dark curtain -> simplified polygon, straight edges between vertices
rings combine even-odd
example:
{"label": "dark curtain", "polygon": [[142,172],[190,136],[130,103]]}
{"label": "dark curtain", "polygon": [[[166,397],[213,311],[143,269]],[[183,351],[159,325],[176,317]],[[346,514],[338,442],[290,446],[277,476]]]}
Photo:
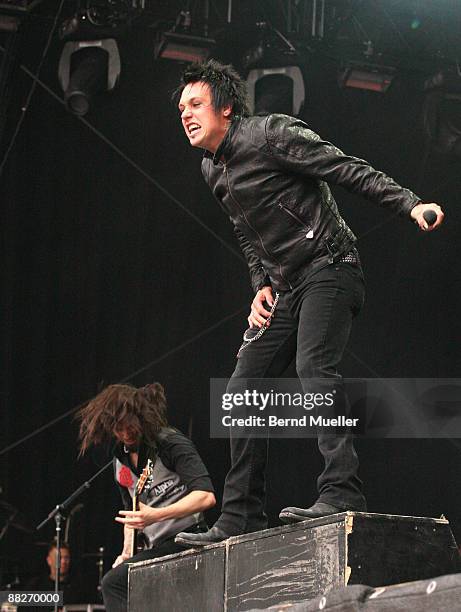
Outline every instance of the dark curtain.
{"label": "dark curtain", "polygon": [[[64,106],[38,85],[3,174],[1,186],[2,280],[2,375],[1,449],[89,399],[105,384],[126,380],[139,385],[156,379],[165,385],[169,399],[171,423],[191,435],[211,472],[220,494],[228,463],[227,443],[209,438],[209,378],[230,376],[251,299],[247,272],[228,220],[212,199],[200,175],[200,153],[190,148],[170,99],[182,68],[178,64],[154,61],[152,35],[142,28],[121,41],[122,75],[118,89],[96,99],[86,120],[126,155],[126,159],[85,124],[66,112]],[[422,235],[413,225],[339,189],[334,189],[342,212],[358,236],[367,281],[368,301],[355,326],[343,366],[345,376],[420,377],[453,377],[459,374],[459,215],[457,204],[460,182],[459,161],[428,155],[422,168],[424,146],[419,123],[421,96],[418,78],[398,79],[387,95],[338,89],[334,61],[320,55],[306,70],[307,94],[304,117],[316,131],[348,152],[365,159],[422,195],[423,200],[440,202],[447,212],[446,226],[436,234]],[[460,443],[455,440],[388,440],[358,443],[370,511],[435,516],[445,513],[458,531]],[[3,495],[24,513],[24,521],[32,527],[108,459],[103,450],[78,461],[77,428],[70,415],[0,457]],[[273,441],[269,460],[268,510],[273,525],[283,505],[309,505],[315,500],[315,478],[321,467],[314,441]],[[105,545],[108,565],[120,545],[120,531],[112,519],[120,504],[108,470],[83,497],[84,508],[79,515],[79,545],[85,554]],[[35,536],[11,527],[3,543],[10,558],[27,574],[45,551],[34,543],[51,539],[51,526]],[[18,69],[3,144],[4,151],[32,81]],[[56,72],[61,47],[57,41],[52,46],[40,77],[61,98]],[[23,50],[22,62],[33,69],[47,32],[36,27]],[[92,557],[82,561],[94,573]],[[171,196],[157,189],[156,180]]]}

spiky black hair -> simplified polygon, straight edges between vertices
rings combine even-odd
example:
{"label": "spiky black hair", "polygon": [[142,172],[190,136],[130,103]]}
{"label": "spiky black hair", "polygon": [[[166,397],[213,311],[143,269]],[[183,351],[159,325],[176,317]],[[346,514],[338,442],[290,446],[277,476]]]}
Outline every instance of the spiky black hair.
{"label": "spiky black hair", "polygon": [[228,106],[232,107],[232,115],[249,116],[249,109],[247,99],[246,83],[232,66],[223,64],[216,60],[211,59],[202,63],[195,63],[188,66],[184,71],[182,75],[180,84],[173,95],[173,100],[177,103],[186,85],[197,82],[201,82],[205,83],[210,87],[212,99],[212,104],[215,111],[219,111]]}

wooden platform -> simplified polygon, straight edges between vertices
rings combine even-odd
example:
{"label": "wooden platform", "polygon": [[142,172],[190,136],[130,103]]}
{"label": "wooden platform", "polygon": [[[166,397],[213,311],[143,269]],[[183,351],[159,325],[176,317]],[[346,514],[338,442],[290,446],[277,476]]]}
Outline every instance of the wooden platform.
{"label": "wooden platform", "polygon": [[382,586],[423,579],[460,571],[458,551],[448,521],[440,519],[354,512],[344,512],[327,517],[230,538],[222,543],[131,565],[129,573],[129,612],[144,612],[154,606],[157,612],[233,612],[263,609],[276,605],[306,600],[341,586],[356,584]]}

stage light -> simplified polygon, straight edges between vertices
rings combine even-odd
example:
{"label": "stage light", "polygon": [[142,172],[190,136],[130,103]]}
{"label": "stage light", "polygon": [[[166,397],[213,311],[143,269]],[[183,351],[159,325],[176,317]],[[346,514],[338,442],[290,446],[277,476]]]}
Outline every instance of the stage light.
{"label": "stage light", "polygon": [[88,112],[92,98],[96,93],[113,90],[117,83],[121,70],[120,56],[116,39],[122,37],[133,22],[145,10],[145,0],[87,0],[78,3],[79,7],[74,14],[61,23],[59,30],[60,37],[65,43],[59,63],[58,75],[62,87],[67,108],[72,113],[82,116]]}
{"label": "stage light", "polygon": [[424,87],[426,93],[423,108],[423,126],[426,137],[433,150],[437,153],[461,157],[461,74],[456,70],[446,69],[437,73],[426,80]]}
{"label": "stage light", "polygon": [[207,37],[198,36],[170,31],[161,33],[155,47],[154,53],[155,59],[161,58],[191,63],[205,61],[209,56],[211,51],[215,44],[215,40]]}
{"label": "stage light", "polygon": [[278,30],[266,22],[260,22],[255,25],[258,31],[256,44],[246,50],[242,62],[248,73],[246,78],[250,110],[254,115],[266,115],[272,113],[279,113],[297,116],[302,110],[305,98],[305,90],[304,79],[300,67],[300,59],[297,51],[293,44]]}
{"label": "stage light", "polygon": [[340,71],[338,81],[341,87],[353,88],[383,93],[387,92],[393,81],[395,76],[396,70],[392,67],[368,63],[352,62],[348,62]]}
{"label": "stage light", "polygon": [[95,41],[79,41],[67,42],[64,47],[59,64],[58,75],[64,94],[65,103],[69,111],[77,115],[82,116],[88,112],[92,97],[99,92],[110,91],[116,86],[121,70],[120,57],[117,44],[113,38]]}
{"label": "stage light", "polygon": [[250,70],[246,80],[251,114],[264,115],[272,113],[279,113],[298,116],[302,109],[305,98],[305,91],[304,80],[299,66],[286,66],[271,68],[257,68]]}
{"label": "stage light", "polygon": [[209,56],[216,43],[214,39],[208,37],[207,12],[205,16],[201,34],[193,27],[192,17],[189,10],[182,10],[178,15],[174,24],[170,30],[158,32],[154,50],[154,55],[155,59],[166,59],[184,62],[188,63],[205,61]]}

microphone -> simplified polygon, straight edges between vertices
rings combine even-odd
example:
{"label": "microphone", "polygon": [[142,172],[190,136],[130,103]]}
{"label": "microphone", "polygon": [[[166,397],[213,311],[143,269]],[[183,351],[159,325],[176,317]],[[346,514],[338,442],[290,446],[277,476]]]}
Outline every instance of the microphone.
{"label": "microphone", "polygon": [[429,226],[433,225],[437,219],[437,214],[432,210],[428,209],[423,212],[423,217],[426,222]]}

